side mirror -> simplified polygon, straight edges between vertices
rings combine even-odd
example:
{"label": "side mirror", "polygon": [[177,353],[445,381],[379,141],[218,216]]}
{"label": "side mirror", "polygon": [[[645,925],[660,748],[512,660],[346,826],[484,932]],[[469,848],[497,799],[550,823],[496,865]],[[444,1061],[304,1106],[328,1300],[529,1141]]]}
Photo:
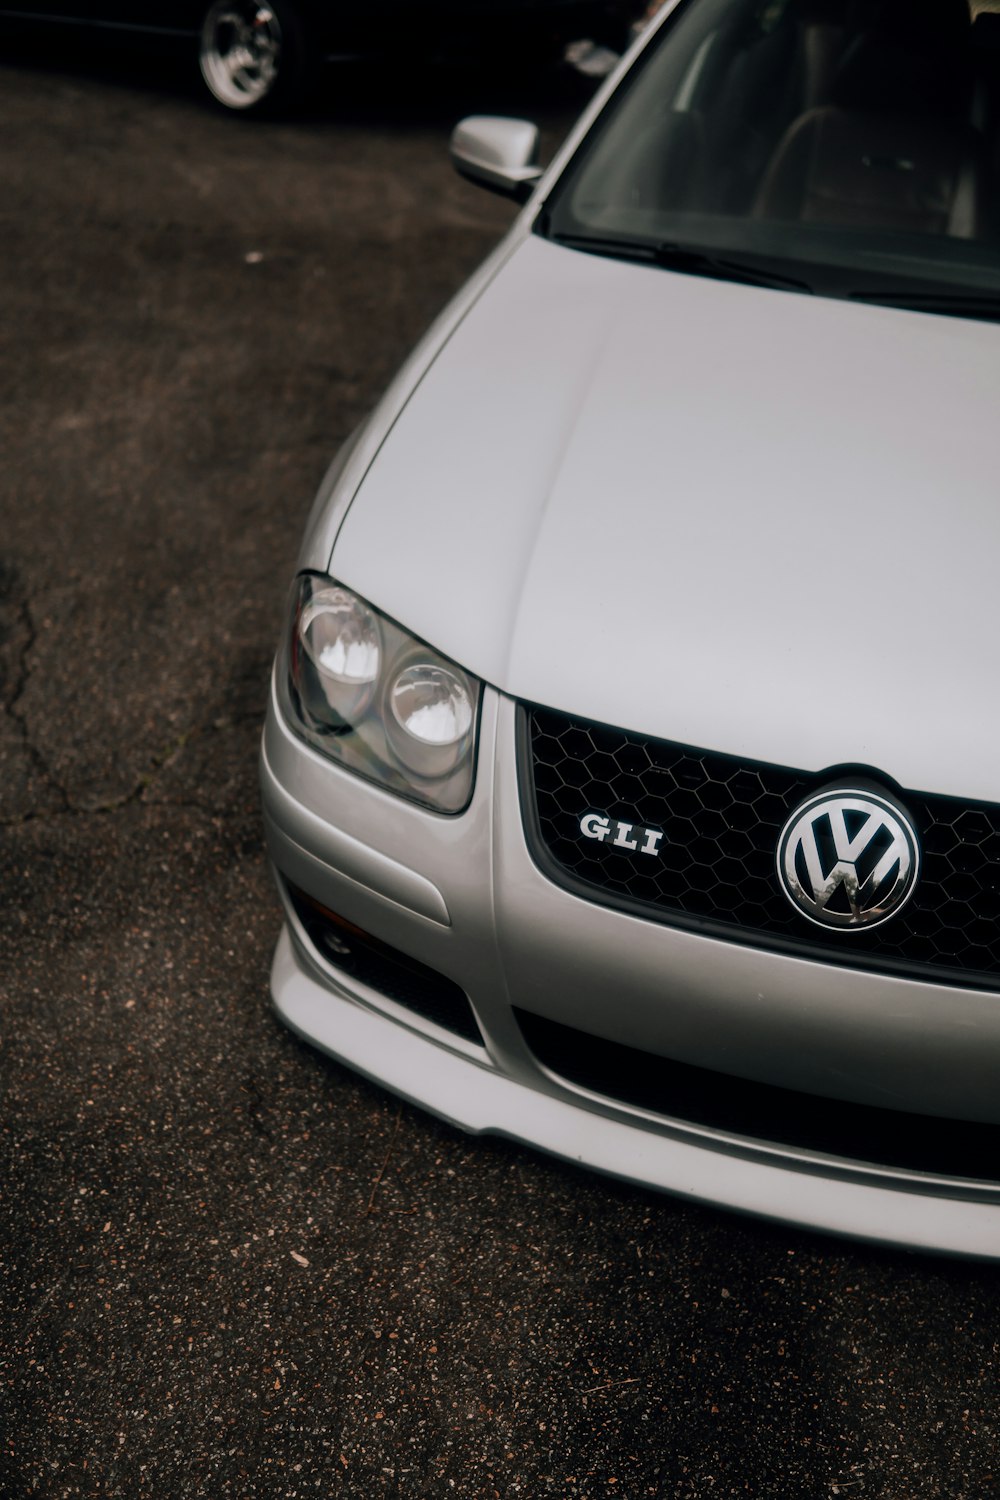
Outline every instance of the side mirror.
{"label": "side mirror", "polygon": [[472,116],[461,121],[453,131],[450,144],[451,159],[458,172],[476,184],[520,202],[527,200],[541,175],[541,168],[538,162],[539,134],[538,127],[528,121],[492,116]]}

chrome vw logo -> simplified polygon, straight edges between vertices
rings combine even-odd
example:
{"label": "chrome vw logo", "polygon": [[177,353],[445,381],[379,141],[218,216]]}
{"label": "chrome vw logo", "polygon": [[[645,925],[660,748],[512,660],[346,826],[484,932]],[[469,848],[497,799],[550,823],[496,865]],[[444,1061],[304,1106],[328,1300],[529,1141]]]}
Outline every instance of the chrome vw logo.
{"label": "chrome vw logo", "polygon": [[794,906],[811,921],[826,927],[845,929],[873,928],[894,916],[912,895],[919,874],[919,848],[916,833],[902,808],[875,793],[849,788],[837,788],[819,793],[796,809],[782,831],[777,850],[777,869],[783,890]]}

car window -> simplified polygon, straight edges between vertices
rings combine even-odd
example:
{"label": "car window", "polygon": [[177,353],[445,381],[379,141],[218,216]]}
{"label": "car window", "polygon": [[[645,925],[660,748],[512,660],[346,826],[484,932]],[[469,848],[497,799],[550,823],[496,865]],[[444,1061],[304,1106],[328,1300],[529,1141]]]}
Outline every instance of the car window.
{"label": "car window", "polygon": [[688,0],[676,9],[618,91],[550,197],[543,222],[545,231],[568,239],[705,248],[731,255],[765,256],[797,268],[811,289],[842,295],[900,296],[979,299],[986,316],[1000,290],[1000,219],[997,184],[1000,155],[1000,2],[994,0]]}

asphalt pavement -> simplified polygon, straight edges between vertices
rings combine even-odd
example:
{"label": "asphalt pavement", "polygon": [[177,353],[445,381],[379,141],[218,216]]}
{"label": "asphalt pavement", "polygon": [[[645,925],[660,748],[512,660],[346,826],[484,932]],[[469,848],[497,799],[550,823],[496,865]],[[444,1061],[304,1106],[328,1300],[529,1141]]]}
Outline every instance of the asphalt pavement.
{"label": "asphalt pavement", "polygon": [[214,113],[175,68],[73,53],[21,52],[0,64],[0,881],[0,1494],[4,1497],[268,1497],[645,1497],[894,1500],[998,1495],[998,1270],[809,1236],[630,1189],[499,1141],[470,1139],[394,1099],[298,1042],[270,1014],[266,976],[280,921],[263,850],[255,767],[268,673],[304,517],[324,468],[422,329],[504,230],[512,210],[454,177],[445,158],[449,126],[472,108],[535,115],[556,141],[583,95],[558,74],[518,79],[516,58],[490,74],[338,69],[315,110],[298,121],[260,125]]}

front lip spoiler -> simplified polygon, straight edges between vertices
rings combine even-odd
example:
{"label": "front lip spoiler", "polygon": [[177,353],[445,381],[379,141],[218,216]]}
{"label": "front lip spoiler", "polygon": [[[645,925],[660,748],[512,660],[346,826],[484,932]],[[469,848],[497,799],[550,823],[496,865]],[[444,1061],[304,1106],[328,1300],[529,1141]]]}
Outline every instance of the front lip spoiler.
{"label": "front lip spoiler", "polygon": [[360,1004],[312,974],[296,950],[286,924],[277,945],[271,973],[271,991],[276,1012],[293,1031],[379,1085],[469,1133],[496,1135],[646,1188],[658,1189],[707,1206],[721,1207],[794,1226],[924,1252],[1000,1261],[1000,1204],[943,1193],[940,1186],[924,1193],[896,1179],[892,1186],[822,1173],[822,1163],[782,1163],[753,1159],[600,1115],[526,1086],[488,1065],[477,1065]]}

